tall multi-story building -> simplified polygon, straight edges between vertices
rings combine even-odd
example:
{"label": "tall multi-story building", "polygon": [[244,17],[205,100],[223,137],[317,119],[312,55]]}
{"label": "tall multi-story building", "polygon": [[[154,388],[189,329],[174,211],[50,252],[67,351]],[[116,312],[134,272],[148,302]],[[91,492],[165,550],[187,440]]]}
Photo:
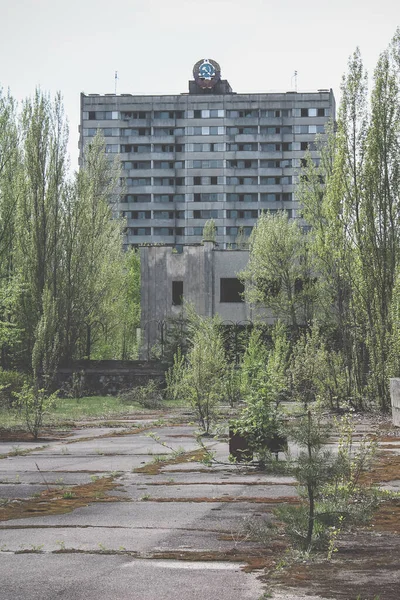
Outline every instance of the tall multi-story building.
{"label": "tall multi-story building", "polygon": [[189,81],[189,92],[178,95],[140,96],[129,94],[81,94],[81,114],[80,139],[81,161],[84,147],[100,128],[106,140],[106,152],[113,156],[119,153],[123,168],[124,190],[118,210],[127,220],[126,244],[134,246],[146,243],[161,243],[174,246],[200,242],[205,221],[213,217],[217,227],[216,241],[221,248],[234,247],[239,233],[249,234],[261,211],[285,210],[292,219],[298,216],[298,205],[295,194],[295,185],[304,152],[309,148],[315,161],[319,160],[314,140],[317,134],[324,134],[327,123],[335,118],[335,102],[332,90],[321,89],[315,92],[258,93],[246,94],[233,92],[228,82],[221,79],[220,67],[215,61],[204,59],[196,63],[193,70],[194,80]]}

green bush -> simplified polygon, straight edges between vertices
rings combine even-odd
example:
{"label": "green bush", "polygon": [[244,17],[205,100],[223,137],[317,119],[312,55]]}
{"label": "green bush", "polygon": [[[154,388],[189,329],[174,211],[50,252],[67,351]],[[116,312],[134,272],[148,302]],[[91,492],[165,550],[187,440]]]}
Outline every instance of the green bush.
{"label": "green bush", "polygon": [[[294,546],[308,550],[309,548],[308,532],[309,516],[309,508],[305,503],[298,506],[292,505],[283,505],[278,507],[274,510],[274,514],[277,519],[285,525],[285,532],[290,538]],[[312,539],[312,548],[316,550],[326,549],[329,542],[329,527],[315,518]]]}
{"label": "green bush", "polygon": [[129,405],[134,404],[138,404],[143,407],[149,409],[156,409],[162,406],[163,395],[157,383],[153,380],[149,380],[147,384],[140,386],[130,388],[122,392],[119,397],[122,403]]}
{"label": "green bush", "polygon": [[0,369],[0,407],[11,408],[15,402],[15,394],[21,391],[23,387],[26,382],[26,376],[22,373],[17,371],[11,370],[7,371]]}
{"label": "green bush", "polygon": [[45,414],[52,408],[55,403],[57,396],[57,392],[50,395],[43,389],[39,389],[35,386],[31,386],[25,383],[21,391],[15,393],[19,409],[23,412],[28,430],[36,440],[42,427]]}

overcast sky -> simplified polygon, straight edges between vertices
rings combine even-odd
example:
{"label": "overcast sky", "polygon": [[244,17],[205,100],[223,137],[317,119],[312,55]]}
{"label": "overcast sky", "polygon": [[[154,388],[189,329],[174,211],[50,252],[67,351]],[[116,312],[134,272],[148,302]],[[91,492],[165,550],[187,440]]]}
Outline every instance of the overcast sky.
{"label": "overcast sky", "polygon": [[72,167],[76,169],[78,152],[79,93],[114,93],[114,73],[118,71],[117,93],[148,94],[174,94],[186,92],[194,63],[203,58],[212,58],[220,64],[223,78],[228,79],[235,92],[286,91],[294,87],[293,74],[297,70],[298,91],[333,88],[338,102],[340,81],[350,55],[359,45],[367,70],[372,73],[380,52],[386,48],[400,22],[400,0],[106,0],[0,0],[0,86],[9,89],[18,101],[32,94],[36,86],[52,93],[61,90],[70,127],[70,150]]}

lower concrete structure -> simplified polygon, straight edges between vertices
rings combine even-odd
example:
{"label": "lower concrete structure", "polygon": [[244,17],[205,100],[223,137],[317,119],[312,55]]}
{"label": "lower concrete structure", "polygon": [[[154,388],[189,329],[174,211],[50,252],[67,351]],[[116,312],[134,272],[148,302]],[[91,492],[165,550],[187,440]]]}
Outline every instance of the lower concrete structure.
{"label": "lower concrete structure", "polygon": [[246,268],[249,256],[248,250],[221,250],[212,242],[204,242],[203,245],[183,246],[181,253],[177,253],[173,248],[165,246],[140,247],[141,265],[141,302],[142,356],[145,357],[157,343],[162,343],[166,328],[173,317],[177,318],[181,315],[184,301],[192,304],[199,315],[211,317],[217,314],[228,324],[245,324],[253,321],[262,314],[260,309],[256,309],[244,301],[244,287],[237,275]]}
{"label": "lower concrete structure", "polygon": [[390,378],[390,389],[392,412],[392,421],[395,426],[400,427],[400,378]]}

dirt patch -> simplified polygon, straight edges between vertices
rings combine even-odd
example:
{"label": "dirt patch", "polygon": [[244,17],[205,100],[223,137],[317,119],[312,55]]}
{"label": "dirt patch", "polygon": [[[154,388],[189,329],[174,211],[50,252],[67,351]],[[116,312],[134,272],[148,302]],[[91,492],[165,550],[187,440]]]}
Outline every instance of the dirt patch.
{"label": "dirt patch", "polygon": [[141,427],[134,427],[120,431],[114,431],[99,435],[82,437],[71,440],[67,440],[66,444],[74,444],[74,443],[91,441],[101,439],[117,437],[121,437],[125,436],[138,434],[148,430],[152,428],[151,426],[145,426]]}
{"label": "dirt patch", "polygon": [[[146,486],[188,486],[192,486],[196,485],[201,486],[206,485],[210,485],[210,482],[206,481],[202,482],[188,482],[166,481],[162,481],[158,482],[146,482]],[[289,486],[293,487],[298,486],[298,482],[287,482],[283,483],[279,482],[258,482],[253,481],[249,482],[245,482],[245,486],[266,486],[270,487],[277,486]],[[212,485],[215,486],[222,486],[241,485],[244,483],[241,481],[221,481],[217,482],[213,482]]]}
{"label": "dirt patch", "polygon": [[5,505],[0,507],[0,521],[7,521],[13,519],[18,519],[38,516],[64,514],[94,502],[115,502],[126,501],[125,498],[111,496],[106,494],[120,485],[116,483],[113,477],[104,477],[90,483],[68,487],[63,490],[57,489],[51,489],[43,491],[38,498],[29,499],[25,500],[11,501]]}
{"label": "dirt patch", "polygon": [[395,441],[400,441],[400,431],[394,431],[392,435],[380,436],[378,439],[379,441],[383,443],[387,442],[389,443]]}
{"label": "dirt patch", "polygon": [[306,563],[303,562],[281,567],[280,570],[262,579],[269,583],[273,582],[284,585],[284,589],[292,588],[304,590],[306,595],[317,595],[327,599],[342,600],[373,600],[376,596],[383,600],[398,600],[399,596],[400,575],[397,556],[383,548],[374,548],[374,538],[363,537],[361,543],[353,544],[345,552],[340,548],[334,559],[330,561],[325,560]]}
{"label": "dirt patch", "polygon": [[[200,462],[206,458],[207,451],[203,449],[199,449],[192,452],[183,453],[178,455],[173,458],[160,461],[156,461],[148,463],[142,467],[139,467],[134,470],[134,472],[143,473],[150,475],[155,475],[160,473],[163,467],[169,465],[173,465],[191,462]],[[209,469],[204,471],[209,472]]]}
{"label": "dirt patch", "polygon": [[44,445],[40,446],[37,446],[29,448],[22,449],[17,447],[12,450],[9,452],[4,454],[0,454],[0,459],[4,459],[9,457],[18,456],[24,456],[30,454],[30,453],[39,451],[44,449],[48,447],[48,445]]}
{"label": "dirt patch", "polygon": [[[240,550],[235,548],[225,551],[164,551],[148,552],[142,553],[133,551],[104,549],[104,550],[61,549],[51,552],[54,554],[93,554],[116,555],[125,555],[136,559],[157,560],[163,560],[195,562],[224,562],[243,563],[242,570],[246,572],[259,571],[273,568],[276,563],[276,556],[283,548],[279,546],[276,547],[272,546],[267,551],[256,549]],[[39,553],[41,550],[29,549],[25,549],[16,552],[16,554],[29,553]]]}
{"label": "dirt patch", "polygon": [[395,449],[400,450],[400,446],[399,444],[387,443],[382,443],[384,444],[380,444],[379,447],[381,449]]}
{"label": "dirt patch", "polygon": [[189,438],[194,439],[195,436],[191,434],[171,434],[166,436],[166,437],[171,438],[179,438],[177,439],[185,438]]}
{"label": "dirt patch", "polygon": [[183,502],[190,503],[223,503],[227,502],[232,503],[237,503],[241,502],[245,503],[266,504],[299,504],[299,499],[291,496],[285,497],[270,498],[264,497],[229,496],[214,497],[195,497],[187,498],[183,497],[163,498],[154,498],[150,496],[143,499],[144,501],[162,503],[166,502],[175,503],[175,502],[179,503]]}
{"label": "dirt patch", "polygon": [[226,551],[210,551],[206,552],[196,551],[172,551],[154,552],[149,556],[145,557],[161,560],[175,560],[195,562],[226,562],[245,563],[243,570],[247,572],[269,568],[275,566],[275,558],[272,547],[268,552],[257,549],[249,549],[245,551],[234,548]]}
{"label": "dirt patch", "polygon": [[396,455],[380,452],[368,471],[361,474],[360,482],[368,484],[394,481],[400,479],[400,455]]}
{"label": "dirt patch", "polygon": [[400,534],[400,498],[383,503],[376,512],[372,521],[372,525],[375,529],[375,531],[382,531]]}
{"label": "dirt patch", "polygon": [[14,442],[45,442],[59,441],[71,435],[72,432],[51,430],[43,431],[40,436],[35,440],[31,433],[23,430],[12,430],[0,429],[0,440],[3,442],[13,443]]}

